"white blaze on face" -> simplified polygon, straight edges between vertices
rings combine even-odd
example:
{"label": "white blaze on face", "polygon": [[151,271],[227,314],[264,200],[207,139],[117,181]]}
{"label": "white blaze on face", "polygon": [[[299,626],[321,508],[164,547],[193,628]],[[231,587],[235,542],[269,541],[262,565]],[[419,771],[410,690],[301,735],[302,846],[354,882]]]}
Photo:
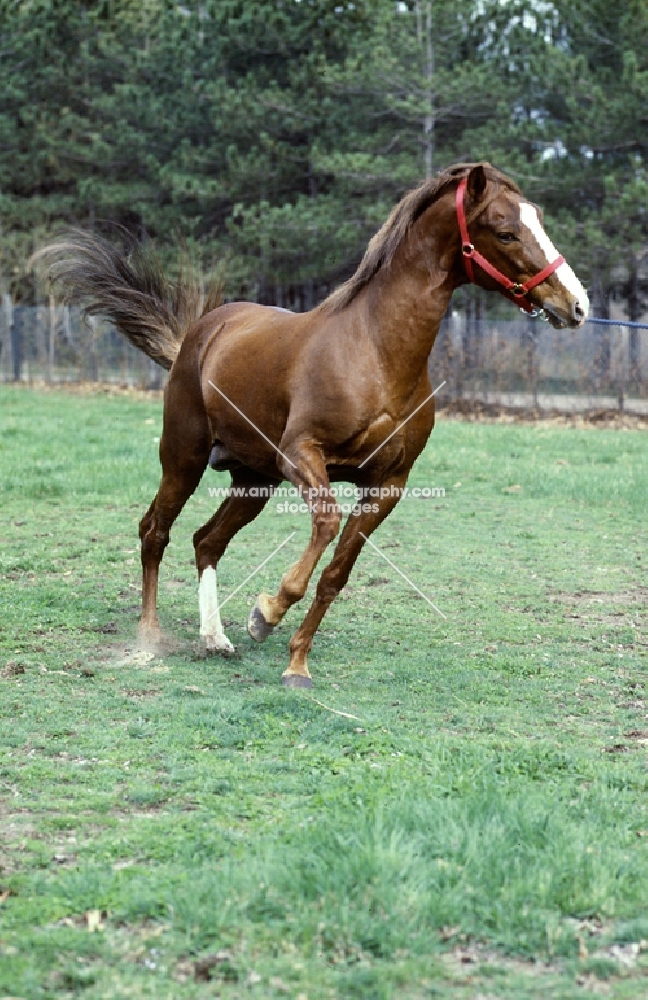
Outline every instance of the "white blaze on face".
{"label": "white blaze on face", "polygon": [[[531,204],[522,202],[520,206],[520,220],[531,232],[545,255],[547,263],[551,263],[560,256],[541,224],[535,207]],[[576,298],[583,310],[586,318],[589,312],[589,299],[586,291],[572,269],[567,263],[563,263],[556,269],[555,274],[566,290]]]}
{"label": "white blaze on face", "polygon": [[215,567],[207,567],[201,575],[199,585],[200,635],[205,639],[207,648],[224,653],[233,653],[234,648],[224,632],[220,616],[217,591],[217,580]]}

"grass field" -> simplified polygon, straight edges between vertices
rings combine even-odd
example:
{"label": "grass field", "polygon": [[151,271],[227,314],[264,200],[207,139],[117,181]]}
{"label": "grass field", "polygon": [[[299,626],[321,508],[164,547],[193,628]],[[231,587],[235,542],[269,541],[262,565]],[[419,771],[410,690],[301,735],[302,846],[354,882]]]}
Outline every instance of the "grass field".
{"label": "grass field", "polygon": [[177,523],[163,566],[160,610],[163,627],[181,643],[177,651],[150,659],[134,652],[140,581],[137,523],[157,488],[161,401],[113,396],[72,396],[0,387],[1,577],[0,668],[0,995],[15,998],[321,998],[481,1000],[605,996],[627,1000],[648,998],[648,711],[646,650],[648,435],[644,432],[440,421],[409,483],[446,488],[446,498],[403,500],[373,540],[448,617],[443,619],[372,550],[365,549],[348,586],[325,619],[311,655],[312,693],[281,688],[289,638],[306,605],[297,606],[263,647],[249,640],[243,623],[259,589],[272,589],[309,534],[305,515],[280,515],[272,506],[232,544],[218,571],[222,598],[294,529],[294,538],[223,610],[227,631],[238,648],[235,660],[204,659],[197,644],[197,595],[191,534],[214,509],[207,485],[226,485],[227,477],[210,472]]}

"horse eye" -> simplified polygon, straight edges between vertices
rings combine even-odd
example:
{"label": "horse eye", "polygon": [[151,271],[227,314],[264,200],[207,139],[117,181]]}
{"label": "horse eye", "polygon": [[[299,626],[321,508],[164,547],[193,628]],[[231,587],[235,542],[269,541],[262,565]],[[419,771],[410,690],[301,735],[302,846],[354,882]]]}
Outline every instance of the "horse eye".
{"label": "horse eye", "polygon": [[514,233],[506,232],[496,234],[499,240],[504,243],[510,243],[515,242],[517,238]]}

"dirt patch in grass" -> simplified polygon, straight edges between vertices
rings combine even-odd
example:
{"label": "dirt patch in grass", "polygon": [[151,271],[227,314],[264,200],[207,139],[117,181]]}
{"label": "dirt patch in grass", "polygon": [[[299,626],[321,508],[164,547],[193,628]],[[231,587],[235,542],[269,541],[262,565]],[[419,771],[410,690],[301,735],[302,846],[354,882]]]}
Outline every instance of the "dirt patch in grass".
{"label": "dirt patch in grass", "polygon": [[579,413],[562,413],[556,410],[524,409],[509,407],[496,403],[487,403],[482,401],[458,400],[438,407],[438,416],[447,418],[471,422],[543,425],[557,427],[630,430],[648,430],[648,415],[620,413],[616,410],[607,410],[594,407]]}
{"label": "dirt patch in grass", "polygon": [[484,966],[503,969],[540,976],[560,971],[562,965],[555,961],[539,961],[532,958],[526,959],[515,957],[507,956],[477,942],[468,942],[454,945],[450,951],[442,953],[441,961],[454,977],[460,977],[468,975],[478,975]]}
{"label": "dirt patch in grass", "polygon": [[130,688],[122,690],[122,694],[126,697],[136,700],[142,700],[148,698],[155,697],[160,694],[161,690],[159,687],[154,688],[144,689],[136,689]]}
{"label": "dirt patch in grass", "polygon": [[22,389],[28,392],[35,390],[44,394],[60,394],[76,396],[111,396],[122,397],[134,400],[161,400],[163,396],[163,390],[138,388],[130,386],[125,383],[119,384],[91,381],[70,382],[54,384],[39,380],[35,380],[29,383],[17,383],[11,387],[13,391]]}
{"label": "dirt patch in grass", "polygon": [[588,994],[606,996],[611,994],[614,981],[638,973],[643,976],[645,969],[644,957],[648,949],[648,941],[605,944],[599,942],[603,934],[601,926],[591,930],[584,926],[578,936],[578,962],[574,970],[574,962],[556,958],[539,960],[532,957],[528,959],[503,954],[480,943],[472,942],[457,944],[449,951],[441,954],[441,962],[456,983],[474,982],[481,977],[490,979],[494,973],[509,973],[536,978],[541,977],[569,977],[571,967],[576,985],[586,990]]}
{"label": "dirt patch in grass", "polygon": [[567,617],[576,621],[580,620],[583,625],[593,622],[615,627],[643,625],[648,621],[648,588],[640,586],[634,589],[615,592],[597,591],[556,592],[549,595],[548,600],[552,603],[565,605],[568,610]]}
{"label": "dirt patch in grass", "polygon": [[640,605],[645,612],[648,601],[648,587],[638,587],[632,590],[615,592],[607,591],[591,591],[555,592],[548,597],[550,601],[569,603],[578,606],[589,606],[597,604],[628,605]]}

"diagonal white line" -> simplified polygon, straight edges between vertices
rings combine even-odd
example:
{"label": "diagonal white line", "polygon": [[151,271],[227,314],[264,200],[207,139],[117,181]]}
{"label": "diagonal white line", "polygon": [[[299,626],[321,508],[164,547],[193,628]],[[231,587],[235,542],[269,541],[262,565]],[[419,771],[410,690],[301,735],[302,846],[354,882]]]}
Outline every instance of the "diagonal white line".
{"label": "diagonal white line", "polygon": [[210,380],[208,380],[208,384],[216,390],[237,412],[241,416],[247,421],[268,444],[283,458],[294,468],[296,469],[297,467],[242,411]]}
{"label": "diagonal white line", "polygon": [[407,418],[406,418],[406,419],[396,427],[394,431],[386,437],[380,445],[365,459],[359,464],[358,468],[362,468],[367,463],[410,419],[446,384],[445,379]]}
{"label": "diagonal white line", "polygon": [[434,610],[438,612],[445,620],[447,617],[420,589],[393,563],[361,530],[359,533],[374,549],[412,588],[432,606]]}
{"label": "diagonal white line", "polygon": [[231,599],[236,595],[249,580],[256,575],[277,552],[291,539],[296,532],[294,530],[267,558],[248,575],[245,579],[217,608],[207,619],[208,621]]}

